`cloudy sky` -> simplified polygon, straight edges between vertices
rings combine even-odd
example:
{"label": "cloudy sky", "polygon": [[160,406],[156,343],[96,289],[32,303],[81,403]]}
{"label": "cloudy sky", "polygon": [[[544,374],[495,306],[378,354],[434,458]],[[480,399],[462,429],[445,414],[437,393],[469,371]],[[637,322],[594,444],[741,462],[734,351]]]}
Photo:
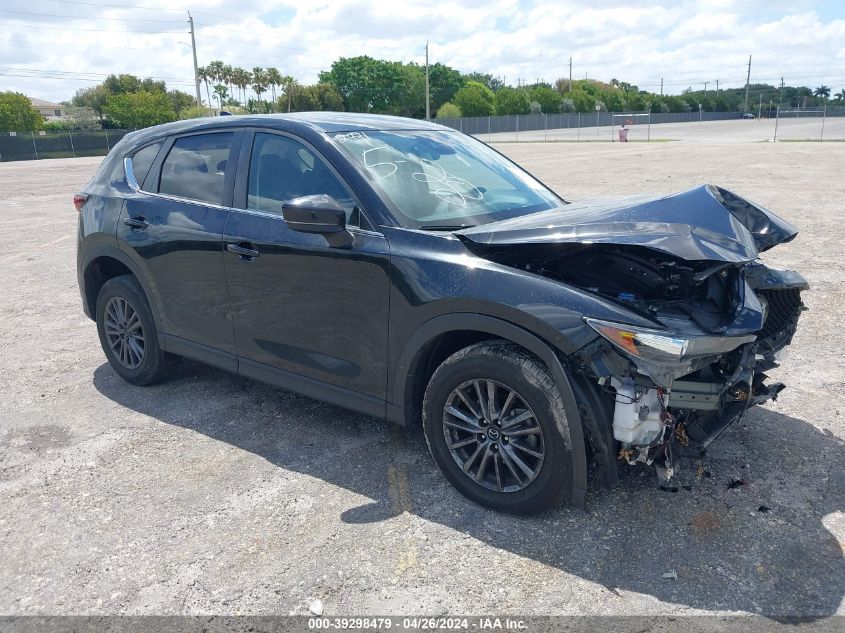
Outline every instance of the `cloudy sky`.
{"label": "cloudy sky", "polygon": [[190,9],[195,19],[200,66],[215,58],[245,68],[274,66],[304,82],[311,82],[338,57],[366,54],[377,58],[423,62],[425,42],[430,40],[430,58],[465,71],[477,70],[505,77],[509,84],[568,76],[569,57],[573,56],[574,76],[609,80],[612,76],[658,92],[662,77],[667,93],[679,93],[687,87],[740,86],[744,84],[748,54],[752,53],[752,81],[778,82],[782,74],[788,85],[831,85],[836,93],[845,87],[845,3],[841,0],[574,0],[411,0],[280,0],[87,0],[4,0],[0,6],[0,90],[16,90],[34,97],[57,101],[69,99],[77,89],[99,83],[108,73],[128,73],[165,79],[170,86],[191,92],[193,74],[186,12]]}

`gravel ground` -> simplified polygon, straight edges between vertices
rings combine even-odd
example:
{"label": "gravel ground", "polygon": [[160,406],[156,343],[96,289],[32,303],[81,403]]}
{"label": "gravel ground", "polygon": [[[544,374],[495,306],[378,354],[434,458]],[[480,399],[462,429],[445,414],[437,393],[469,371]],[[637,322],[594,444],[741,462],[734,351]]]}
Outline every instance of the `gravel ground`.
{"label": "gravel ground", "polygon": [[[0,614],[306,614],[312,599],[322,600],[326,614],[662,614],[745,613],[816,618],[845,613],[845,467],[845,377],[843,373],[845,278],[842,240],[845,144],[634,143],[630,144],[507,144],[499,147],[568,198],[645,191],[670,192],[702,182],[719,183],[767,206],[802,227],[798,239],[765,257],[771,263],[801,271],[813,285],[789,361],[772,377],[789,385],[777,402],[756,409],[715,443],[705,461],[677,479],[677,493],[659,489],[651,471],[626,468],[624,480],[612,490],[590,493],[586,510],[562,506],[533,519],[504,516],[475,507],[446,485],[416,433],[186,361],[171,381],[151,388],[133,387],[119,380],[104,360],[93,323],[83,316],[76,284],[73,195],[93,172],[98,159],[1,163],[0,264],[0,398]],[[728,490],[734,478],[748,483]]]}

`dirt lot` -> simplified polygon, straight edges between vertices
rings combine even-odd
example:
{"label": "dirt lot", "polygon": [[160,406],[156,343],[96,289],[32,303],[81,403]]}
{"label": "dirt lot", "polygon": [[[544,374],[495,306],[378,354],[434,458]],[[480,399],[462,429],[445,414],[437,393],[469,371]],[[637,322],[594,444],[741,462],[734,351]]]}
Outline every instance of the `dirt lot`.
{"label": "dirt lot", "polygon": [[[719,183],[775,210],[802,227],[800,237],[765,259],[802,272],[813,285],[791,357],[773,378],[789,384],[777,402],[758,409],[716,442],[698,472],[684,473],[675,492],[660,490],[650,472],[631,469],[616,489],[591,493],[586,511],[565,506],[530,519],[498,515],[470,504],[444,482],[419,435],[187,361],[168,383],[143,389],[123,384],[106,364],[92,323],[83,316],[76,285],[73,194],[93,172],[97,159],[0,164],[0,189],[5,200],[0,218],[0,373],[0,614],[305,613],[312,599],[322,599],[327,614],[395,613],[644,614],[751,613],[821,617],[845,612],[845,485],[844,256],[845,143],[670,143],[614,145],[556,143],[499,146],[567,197],[645,191],[670,192],[702,182]],[[729,491],[733,478],[748,482]],[[674,569],[677,580],[662,577]]]}

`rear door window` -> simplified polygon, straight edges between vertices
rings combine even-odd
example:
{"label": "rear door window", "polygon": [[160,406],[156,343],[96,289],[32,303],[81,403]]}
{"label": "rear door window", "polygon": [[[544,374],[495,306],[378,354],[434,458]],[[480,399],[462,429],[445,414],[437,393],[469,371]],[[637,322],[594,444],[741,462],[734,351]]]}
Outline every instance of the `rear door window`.
{"label": "rear door window", "polygon": [[179,138],[175,141],[162,165],[159,187],[159,193],[220,205],[222,203],[225,179],[233,137],[233,132],[214,133],[195,135]]}

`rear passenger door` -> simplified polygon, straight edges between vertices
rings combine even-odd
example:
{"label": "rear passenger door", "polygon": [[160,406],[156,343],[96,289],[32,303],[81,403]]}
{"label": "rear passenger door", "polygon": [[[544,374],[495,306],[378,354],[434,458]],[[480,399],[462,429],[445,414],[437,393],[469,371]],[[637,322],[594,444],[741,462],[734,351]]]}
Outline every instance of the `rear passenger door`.
{"label": "rear passenger door", "polygon": [[235,168],[242,133],[238,130],[224,130],[174,136],[165,142],[140,186],[142,190],[127,200],[118,230],[119,243],[147,274],[165,335],[165,349],[197,357],[207,362],[233,370],[236,366],[233,329],[227,294],[223,257],[222,235],[230,208]]}

